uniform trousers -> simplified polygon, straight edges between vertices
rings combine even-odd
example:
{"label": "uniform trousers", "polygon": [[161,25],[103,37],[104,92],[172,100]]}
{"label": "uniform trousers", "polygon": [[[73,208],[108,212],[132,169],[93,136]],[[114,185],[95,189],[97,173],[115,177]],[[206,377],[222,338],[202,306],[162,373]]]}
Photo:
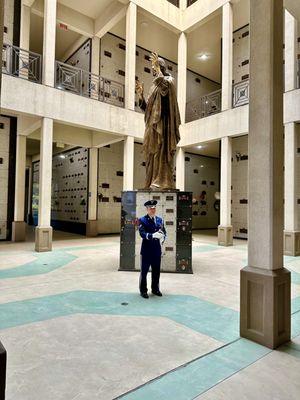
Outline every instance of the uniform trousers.
{"label": "uniform trousers", "polygon": [[153,292],[155,292],[159,290],[160,267],[161,261],[161,255],[141,255],[141,262],[140,285],[140,292],[143,293],[147,293],[147,275],[150,267],[151,265],[152,273],[152,281],[151,288]]}

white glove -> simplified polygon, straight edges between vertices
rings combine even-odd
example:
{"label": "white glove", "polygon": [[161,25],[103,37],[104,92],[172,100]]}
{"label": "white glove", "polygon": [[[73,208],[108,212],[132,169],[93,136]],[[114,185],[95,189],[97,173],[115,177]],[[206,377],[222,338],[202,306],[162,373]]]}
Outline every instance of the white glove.
{"label": "white glove", "polygon": [[152,236],[153,239],[161,239],[165,236],[163,234],[159,232],[155,232]]}

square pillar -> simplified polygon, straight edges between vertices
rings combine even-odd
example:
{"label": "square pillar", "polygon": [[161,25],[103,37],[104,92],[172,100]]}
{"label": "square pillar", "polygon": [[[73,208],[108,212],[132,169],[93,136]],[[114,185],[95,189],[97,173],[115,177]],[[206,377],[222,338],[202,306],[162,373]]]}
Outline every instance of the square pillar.
{"label": "square pillar", "polygon": [[[26,162],[26,136],[18,134],[17,137],[16,160],[15,192],[14,216],[14,220],[12,226],[12,241],[16,242],[25,240],[25,232],[26,224],[24,220],[25,206],[25,184]],[[20,116],[18,119],[18,126],[20,122]]]}
{"label": "square pillar", "polygon": [[88,185],[89,183],[88,202],[88,218],[86,228],[86,236],[93,237],[98,236],[97,223],[97,200],[98,178],[98,148],[90,148],[89,151],[89,177],[88,175],[89,180]]}
{"label": "square pillar", "polygon": [[298,54],[298,42],[297,21],[289,12],[288,10],[285,10],[285,90],[286,92],[297,88],[297,82],[298,62],[297,58]]}
{"label": "square pillar", "polygon": [[187,88],[187,38],[186,33],[182,32],[179,37],[178,44],[178,68],[177,91],[177,97],[181,120],[182,123],[185,123],[186,106]]}
{"label": "square pillar", "polygon": [[135,109],[135,86],[136,64],[136,36],[137,14],[137,6],[133,2],[129,2],[126,15],[126,49],[125,72],[125,108],[133,110]]}
{"label": "square pillar", "polygon": [[52,237],[51,216],[51,198],[52,176],[52,153],[53,131],[53,120],[49,118],[43,118],[42,120],[40,150],[40,160],[39,183],[39,197],[38,220],[38,225],[35,232],[35,250],[39,252],[48,251],[52,251]]}
{"label": "square pillar", "polygon": [[133,190],[134,174],[134,137],[128,136],[124,138],[124,149],[123,170],[123,189],[124,191]]}
{"label": "square pillar", "polygon": [[284,191],[284,207],[285,215],[284,219],[285,223],[284,230],[284,254],[291,256],[296,256],[300,255],[300,243],[299,216],[299,212],[298,210],[300,206],[297,203],[298,186],[299,175],[297,161],[298,161],[297,152],[298,143],[297,132],[297,125],[294,123],[285,124],[285,168]]}
{"label": "square pillar", "polygon": [[[3,42],[4,26],[4,1],[1,1],[0,4],[0,47],[2,50],[3,46]],[[0,75],[0,98],[1,96],[1,88],[2,76],[2,72]]]}
{"label": "square pillar", "polygon": [[44,19],[43,42],[43,75],[42,80],[43,84],[49,86],[54,87],[55,67],[55,55],[56,33],[56,18],[57,0],[44,0]]}
{"label": "square pillar", "polygon": [[176,189],[178,189],[181,191],[185,191],[185,152],[183,148],[177,148],[176,157]]}
{"label": "square pillar", "polygon": [[187,0],[180,0],[179,6],[181,10],[185,10],[187,7]]}
{"label": "square pillar", "polygon": [[224,111],[232,108],[232,95],[233,63],[233,5],[229,2],[224,4],[222,8],[222,111]]}
{"label": "square pillar", "polygon": [[241,336],[273,349],[290,340],[291,330],[291,306],[290,289],[291,285],[290,272],[283,268],[283,178],[284,154],[283,129],[283,0],[250,0],[250,21],[251,31],[250,54],[250,87],[251,97],[249,107],[249,192],[248,266],[241,270],[240,325],[240,332]]}
{"label": "square pillar", "polygon": [[99,100],[100,88],[101,83],[99,78],[100,74],[100,38],[96,36],[95,35],[92,39],[91,60],[91,73],[96,75],[92,77],[91,86],[91,90],[90,97],[96,100]]}
{"label": "square pillar", "polygon": [[229,246],[233,245],[233,229],[231,223],[231,195],[232,161],[232,139],[229,137],[225,137],[221,139],[221,179],[220,202],[220,224],[218,227],[218,244],[224,246]]}
{"label": "square pillar", "polygon": [[21,8],[21,12],[20,33],[20,48],[29,51],[30,45],[30,23],[31,9],[28,5],[22,4]]}

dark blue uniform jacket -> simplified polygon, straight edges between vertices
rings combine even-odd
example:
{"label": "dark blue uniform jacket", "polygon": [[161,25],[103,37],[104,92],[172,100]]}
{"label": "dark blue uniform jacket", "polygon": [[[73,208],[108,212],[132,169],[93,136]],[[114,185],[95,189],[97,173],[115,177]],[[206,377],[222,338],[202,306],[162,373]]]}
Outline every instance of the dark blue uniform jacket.
{"label": "dark blue uniform jacket", "polygon": [[152,234],[160,230],[166,235],[166,233],[162,218],[155,216],[155,223],[149,215],[145,215],[145,216],[139,219],[139,230],[140,234],[143,239],[141,249],[141,255],[145,256],[154,257],[161,256],[161,247],[159,239],[153,239]]}

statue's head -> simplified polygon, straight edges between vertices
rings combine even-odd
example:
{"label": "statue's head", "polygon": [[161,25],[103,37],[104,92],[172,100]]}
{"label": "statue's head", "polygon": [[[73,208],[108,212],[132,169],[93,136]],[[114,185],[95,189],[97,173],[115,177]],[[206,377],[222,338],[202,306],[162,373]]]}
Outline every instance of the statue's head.
{"label": "statue's head", "polygon": [[[158,57],[158,60],[161,71],[163,75],[168,75],[167,71],[167,67],[164,59],[160,57]],[[156,76],[156,72],[153,66],[152,67],[152,71],[154,76]]]}

